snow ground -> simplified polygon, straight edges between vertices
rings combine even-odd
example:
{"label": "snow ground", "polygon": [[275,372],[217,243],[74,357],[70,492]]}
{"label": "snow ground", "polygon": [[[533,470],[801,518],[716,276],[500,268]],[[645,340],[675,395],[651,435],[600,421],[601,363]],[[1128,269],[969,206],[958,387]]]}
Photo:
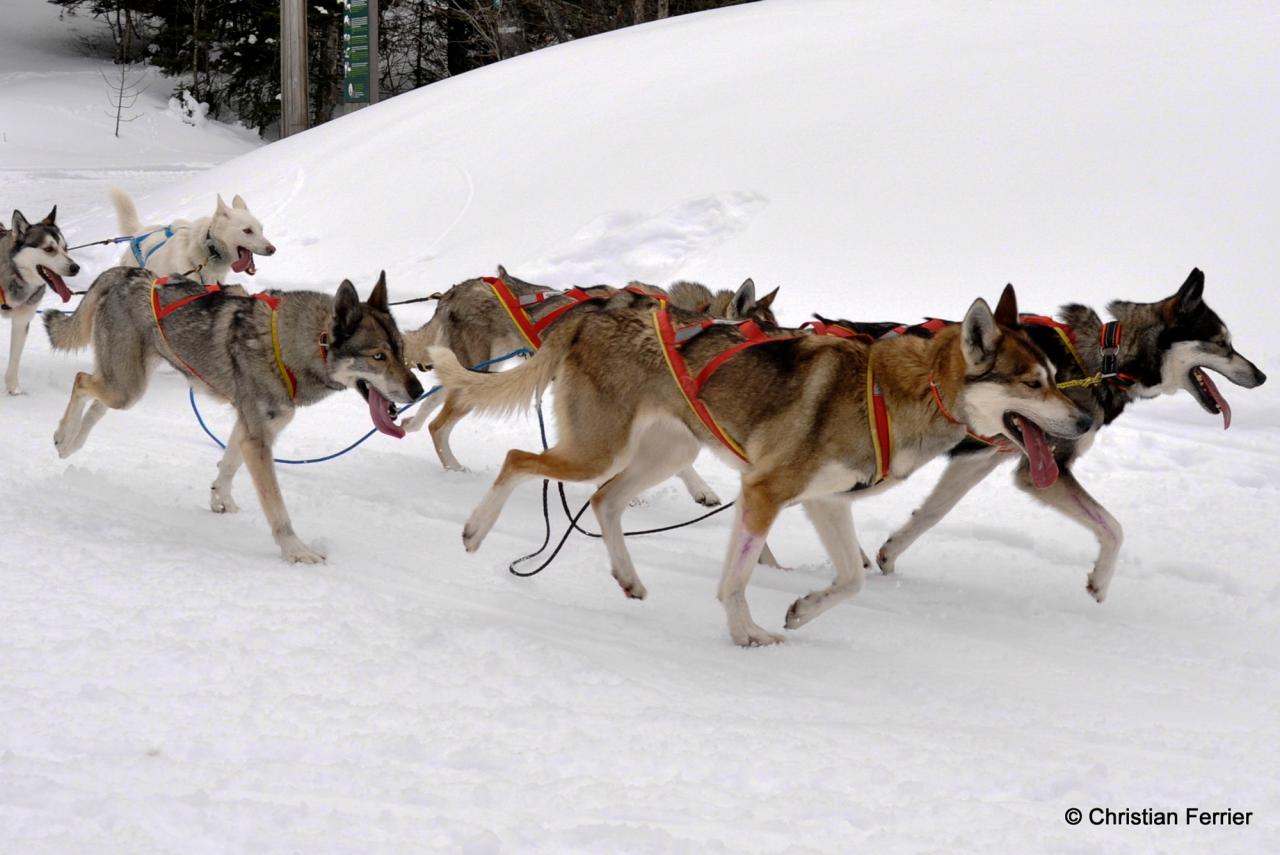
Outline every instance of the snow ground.
{"label": "snow ground", "polygon": [[[1237,413],[1229,434],[1185,396],[1142,404],[1105,433],[1077,473],[1127,527],[1119,574],[1104,607],[1083,593],[1093,543],[994,477],[859,596],[767,651],[732,647],[714,593],[729,516],[631,545],[651,598],[630,603],[617,592],[599,545],[576,539],[544,576],[517,581],[503,568],[541,540],[535,487],[518,492],[479,556],[464,555],[457,535],[509,447],[535,445],[534,422],[471,420],[454,435],[470,474],[442,473],[424,435],[374,441],[325,466],[282,467],[282,485],[299,533],[331,555],[318,569],[282,565],[244,481],[240,516],[216,517],[204,509],[217,452],[194,426],[178,376],[161,371],[142,404],[104,420],[83,452],[64,464],[49,442],[73,376],[90,358],[57,356],[33,333],[22,377],[28,395],[1,401],[0,465],[8,522],[0,575],[0,833],[13,852],[1209,852],[1261,852],[1279,849],[1280,585],[1276,580],[1280,413],[1271,384],[1249,393],[1222,384]],[[64,129],[76,151],[2,147],[5,203],[40,213],[56,200],[70,236],[87,240],[113,233],[104,187],[125,180],[145,212],[203,213],[214,191],[244,192],[280,248],[253,283],[329,288],[344,274],[365,284],[385,265],[401,298],[504,264],[554,282],[699,276],[722,286],[745,274],[782,288],[783,316],[799,321],[811,310],[869,318],[952,313],[1013,278],[1027,307],[1168,294],[1197,263],[1240,348],[1272,373],[1279,358],[1267,288],[1276,266],[1277,13],[1268,7],[997,7],[961,18],[942,6],[825,4],[820,22],[799,19],[811,4],[771,2],[627,30],[480,70],[204,170],[253,146],[227,128],[180,128],[176,143],[131,136],[127,151],[61,124],[69,105],[97,97],[85,59],[51,56],[50,9],[27,2],[27,27],[0,34],[0,124]],[[801,513],[788,510],[770,539],[792,572],[759,568],[750,595],[758,620],[772,629],[794,597],[827,582],[826,560]],[[1091,828],[1062,821],[1068,807],[1254,810],[1248,828]],[[346,394],[300,414],[279,445],[281,457],[334,449],[368,428],[365,407]],[[854,506],[869,552],[929,490],[936,466],[892,493]],[[666,484],[626,517],[629,528],[665,523],[697,512],[677,484]],[[66,69],[84,85],[32,102],[22,88]],[[702,469],[724,498],[734,494],[732,473],[708,458]],[[355,191],[347,166],[394,158]],[[203,409],[225,436],[228,411],[206,402]],[[114,253],[82,253],[90,273]]]}

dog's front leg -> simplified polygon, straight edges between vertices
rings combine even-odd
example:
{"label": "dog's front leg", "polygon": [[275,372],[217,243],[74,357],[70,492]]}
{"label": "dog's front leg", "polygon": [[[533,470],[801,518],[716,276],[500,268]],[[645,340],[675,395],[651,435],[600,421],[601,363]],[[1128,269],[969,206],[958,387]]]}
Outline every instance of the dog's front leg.
{"label": "dog's front leg", "polygon": [[691,465],[682,469],[677,475],[683,483],[695,502],[707,507],[716,507],[723,503],[720,498]]}
{"label": "dog's front leg", "polygon": [[849,499],[840,497],[824,497],[803,501],[804,508],[831,560],[837,576],[828,588],[812,592],[794,602],[786,614],[785,626],[789,629],[797,629],[843,600],[854,596],[862,587],[864,580],[864,562],[856,538]]}
{"label": "dog's front leg", "polygon": [[246,431],[240,442],[241,452],[258,494],[261,505],[271,527],[273,538],[281,550],[282,556],[291,563],[321,563],[326,559],[323,554],[308,547],[294,532],[276,477],[270,444],[262,438],[251,435]]}
{"label": "dog's front leg", "polygon": [[11,329],[8,365],[5,374],[5,381],[7,393],[15,396],[23,393],[19,385],[19,370],[22,353],[28,336],[30,324],[34,311],[20,310],[11,310]]}
{"label": "dog's front leg", "polygon": [[235,513],[240,510],[233,499],[231,490],[233,478],[244,461],[241,445],[245,432],[243,423],[238,419],[225,447],[224,454],[218,465],[218,474],[211,487],[210,504],[211,510],[216,513]]}
{"label": "dog's front leg", "polygon": [[735,521],[719,589],[718,598],[725,609],[731,636],[736,643],[742,646],[761,646],[779,643],[784,640],[782,635],[768,632],[754,622],[745,595],[754,567],[764,546],[767,533],[781,506],[764,484],[745,484],[735,509]]}
{"label": "dog's front leg", "polygon": [[974,487],[989,475],[1006,457],[993,450],[952,457],[938,482],[920,507],[913,511],[909,521],[891,534],[881,547],[876,556],[877,563],[884,574],[894,573],[896,559],[922,535],[939,522]]}
{"label": "dog's front leg", "polygon": [[1028,469],[1024,461],[1015,474],[1015,484],[1027,494],[1057,510],[1092,531],[1099,543],[1099,551],[1094,568],[1087,581],[1087,591],[1099,603],[1103,602],[1114,573],[1119,550],[1123,540],[1122,528],[1116,519],[1087,492],[1067,469],[1063,468],[1054,484],[1046,488],[1036,488],[1030,480]]}

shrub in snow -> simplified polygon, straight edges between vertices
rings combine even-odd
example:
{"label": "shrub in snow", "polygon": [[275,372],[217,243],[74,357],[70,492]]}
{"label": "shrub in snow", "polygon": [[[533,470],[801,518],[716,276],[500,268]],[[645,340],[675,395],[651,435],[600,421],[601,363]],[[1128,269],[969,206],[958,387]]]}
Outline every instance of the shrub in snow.
{"label": "shrub in snow", "polygon": [[209,104],[197,101],[188,90],[181,90],[181,100],[176,97],[170,98],[168,105],[168,112],[177,117],[183,122],[194,127],[204,127],[208,122],[207,116],[209,109]]}

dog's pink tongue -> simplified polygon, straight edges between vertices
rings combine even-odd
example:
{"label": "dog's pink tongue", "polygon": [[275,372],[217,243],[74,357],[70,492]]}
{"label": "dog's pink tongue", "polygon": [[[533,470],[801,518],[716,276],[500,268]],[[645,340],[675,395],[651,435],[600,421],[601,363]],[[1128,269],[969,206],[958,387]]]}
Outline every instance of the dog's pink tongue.
{"label": "dog's pink tongue", "polygon": [[1020,416],[1016,416],[1017,425],[1022,434],[1023,443],[1029,462],[1032,481],[1037,488],[1043,489],[1053,485],[1058,478],[1059,470],[1043,431],[1035,424]]}
{"label": "dog's pink tongue", "polygon": [[250,275],[256,274],[256,267],[253,255],[247,248],[239,247],[236,261],[232,263],[231,269],[237,273],[246,272]]}
{"label": "dog's pink tongue", "polygon": [[50,284],[54,290],[64,303],[69,301],[73,295],[60,275],[53,271],[47,268],[43,268]]}
{"label": "dog's pink tongue", "polygon": [[405,434],[405,429],[395,422],[390,413],[390,402],[378,392],[374,385],[368,384],[368,402],[371,418],[375,426],[380,432],[396,438],[403,438]]}
{"label": "dog's pink tongue", "polygon": [[1231,422],[1232,414],[1230,406],[1213,381],[1201,368],[1194,369],[1197,379],[1208,392],[1220,409],[1224,423],[1224,430],[1229,429]]}

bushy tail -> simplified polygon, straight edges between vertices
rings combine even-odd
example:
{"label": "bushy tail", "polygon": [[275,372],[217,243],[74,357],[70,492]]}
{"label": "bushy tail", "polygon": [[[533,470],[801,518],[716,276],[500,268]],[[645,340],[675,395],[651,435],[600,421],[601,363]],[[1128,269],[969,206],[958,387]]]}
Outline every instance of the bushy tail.
{"label": "bushy tail", "polygon": [[704,313],[710,310],[713,300],[713,295],[709,288],[699,283],[687,281],[681,281],[673,284],[669,290],[670,301],[673,306],[689,311]]}
{"label": "bushy tail", "polygon": [[472,371],[462,366],[452,351],[441,347],[430,347],[429,354],[437,377],[451,395],[456,394],[462,396],[460,402],[472,409],[494,414],[507,415],[525,411],[532,405],[535,394],[539,394],[550,384],[567,351],[560,342],[569,337],[554,336],[530,359],[510,370],[491,373]]}
{"label": "bushy tail", "polygon": [[141,233],[143,226],[134,203],[129,195],[119,188],[114,187],[110,189],[110,198],[116,210],[118,226],[122,235],[136,236]]}
{"label": "bushy tail", "polygon": [[110,288],[115,279],[108,278],[105,274],[95,281],[73,313],[67,314],[57,310],[47,310],[43,312],[43,321],[54,350],[65,351],[78,350],[88,345],[92,339],[93,321],[97,305],[103,296]]}

